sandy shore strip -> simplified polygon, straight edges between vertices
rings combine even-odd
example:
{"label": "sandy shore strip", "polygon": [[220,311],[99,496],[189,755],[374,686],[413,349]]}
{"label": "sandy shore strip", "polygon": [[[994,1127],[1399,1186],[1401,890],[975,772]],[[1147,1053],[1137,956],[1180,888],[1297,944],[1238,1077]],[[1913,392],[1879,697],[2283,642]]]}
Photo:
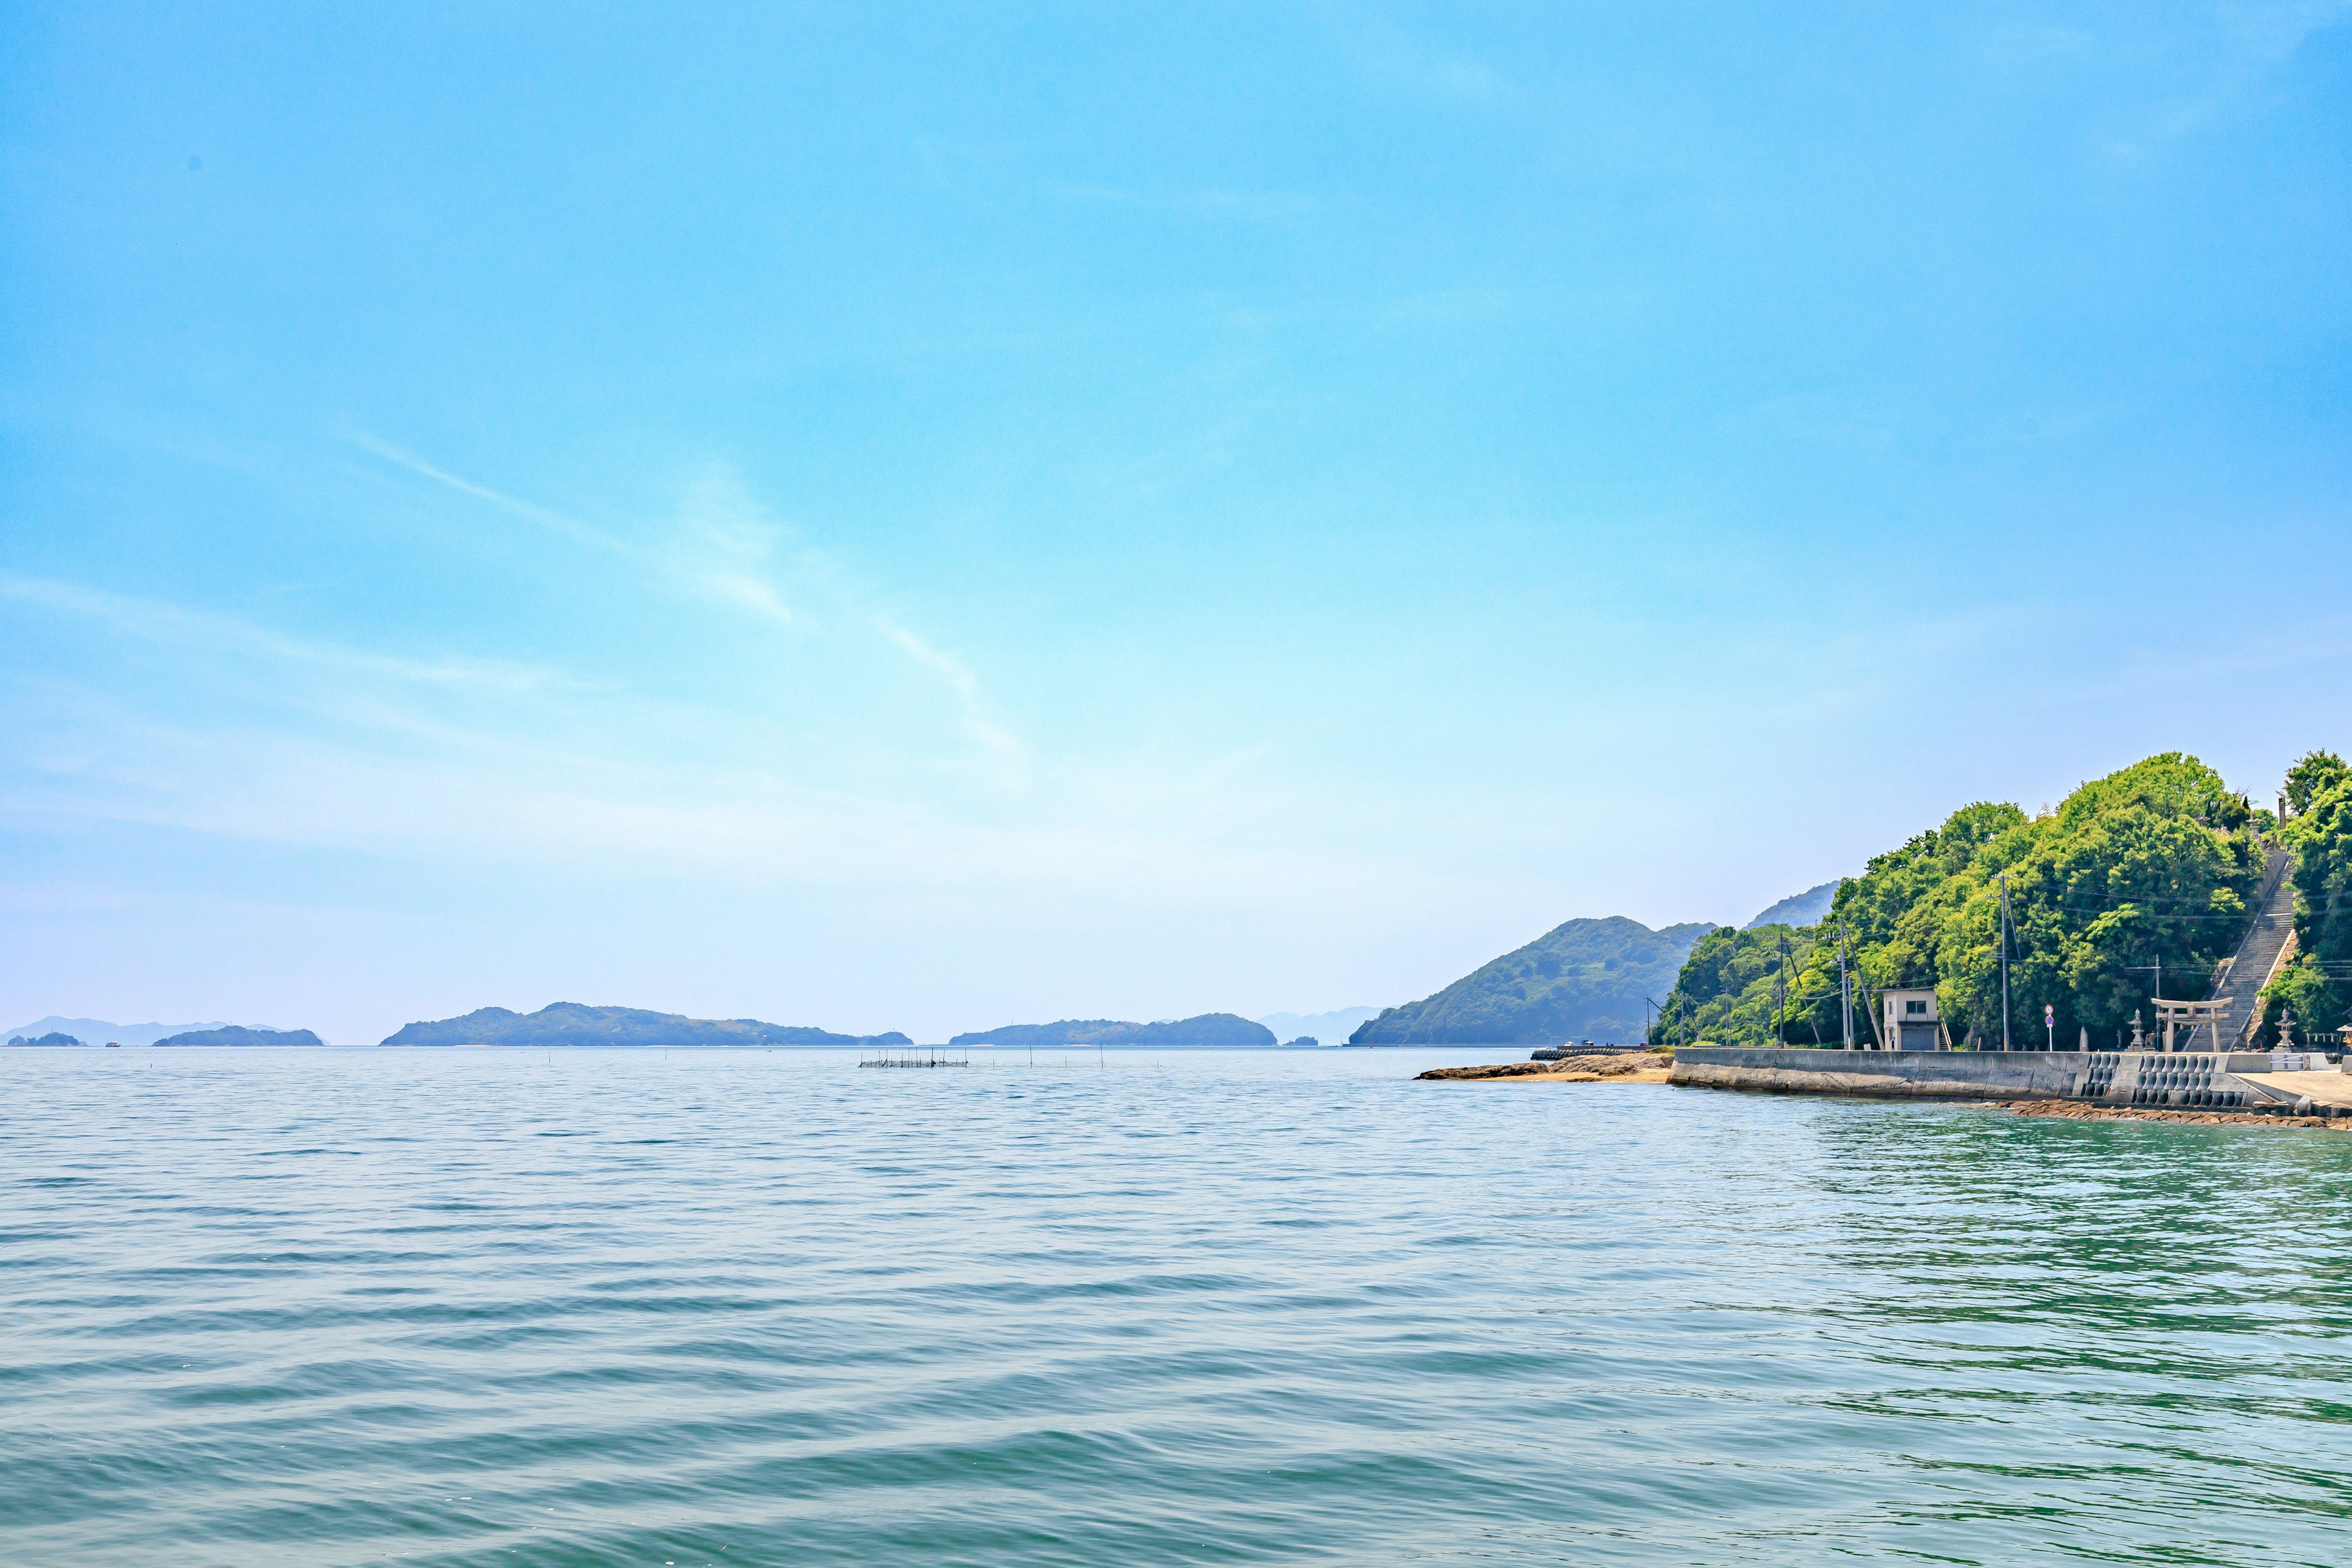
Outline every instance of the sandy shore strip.
{"label": "sandy shore strip", "polygon": [[1527,1061],[1469,1067],[1434,1068],[1418,1075],[1415,1080],[1464,1080],[1531,1082],[1583,1082],[1666,1083],[1672,1063],[1672,1052],[1662,1051],[1574,1057],[1555,1061]]}
{"label": "sandy shore strip", "polygon": [[2284,1116],[2230,1110],[2173,1110],[2135,1106],[2106,1106],[2080,1101],[2046,1100],[2009,1103],[2000,1108],[2014,1114],[2087,1121],[2148,1121],[2196,1125],[2248,1125],[2278,1128],[2303,1128],[2352,1131],[2352,1118],[2326,1119],[2316,1116]]}

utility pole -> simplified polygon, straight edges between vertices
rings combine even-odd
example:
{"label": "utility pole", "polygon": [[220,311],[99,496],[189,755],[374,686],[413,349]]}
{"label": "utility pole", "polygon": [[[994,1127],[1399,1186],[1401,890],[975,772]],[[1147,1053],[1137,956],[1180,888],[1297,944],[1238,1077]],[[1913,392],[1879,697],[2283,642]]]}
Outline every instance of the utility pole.
{"label": "utility pole", "polygon": [[1787,994],[1786,979],[1787,946],[1785,927],[1780,933],[1778,941],[1779,956],[1775,978],[1775,989],[1776,1038],[1779,1045],[1785,1047],[1785,1004]]}
{"label": "utility pole", "polygon": [[1844,923],[1840,921],[1838,956],[1840,981],[1843,1049],[1853,1051],[1854,1045],[1851,986],[1846,956],[1846,934]]}
{"label": "utility pole", "polygon": [[2009,978],[2009,940],[2011,921],[2008,881],[2005,870],[2000,876],[2000,961],[2003,1031],[2003,1049],[2005,1053],[2011,1049]]}
{"label": "utility pole", "polygon": [[2047,1050],[2054,1055],[2054,1005],[2045,1003],[2045,1027],[2048,1038]]}

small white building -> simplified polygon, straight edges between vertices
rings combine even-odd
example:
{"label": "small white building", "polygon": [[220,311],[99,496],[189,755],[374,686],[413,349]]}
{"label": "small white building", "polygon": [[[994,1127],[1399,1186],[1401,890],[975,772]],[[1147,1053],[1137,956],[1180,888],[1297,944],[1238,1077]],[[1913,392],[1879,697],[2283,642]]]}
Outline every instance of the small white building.
{"label": "small white building", "polygon": [[1936,1051],[1941,1047],[1941,1033],[1935,990],[1931,988],[1891,988],[1882,993],[1885,1049]]}

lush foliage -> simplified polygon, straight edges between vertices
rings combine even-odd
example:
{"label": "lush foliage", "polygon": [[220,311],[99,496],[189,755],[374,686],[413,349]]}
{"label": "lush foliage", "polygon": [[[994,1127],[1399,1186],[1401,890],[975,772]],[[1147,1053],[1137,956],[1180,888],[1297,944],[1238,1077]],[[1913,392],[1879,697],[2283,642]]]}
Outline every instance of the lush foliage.
{"label": "lush foliage", "polygon": [[2286,775],[2284,792],[2289,811],[2294,816],[2300,816],[2306,812],[2318,795],[2344,781],[2352,772],[2338,755],[2324,750],[2315,750],[2298,761]]}
{"label": "lush foliage", "polygon": [[1648,997],[1664,997],[1696,939],[1713,928],[1705,923],[1678,924],[1657,931],[1624,917],[1570,920],[1525,947],[1496,959],[1423,1000],[1387,1010],[1359,1027],[1349,1037],[1352,1045],[1512,1043],[1550,1043],[1582,1038],[1629,1042],[1642,1037]]}
{"label": "lush foliage", "polygon": [[1065,1020],[1045,1025],[1017,1025],[952,1036],[950,1045],[1039,1046],[1103,1045],[1180,1047],[1264,1047],[1276,1044],[1276,1035],[1260,1024],[1230,1013],[1215,1013],[1181,1020],[1142,1023],[1110,1020]]}
{"label": "lush foliage", "polygon": [[868,1037],[851,1037],[807,1027],[778,1026],[753,1019],[704,1020],[640,1009],[556,1003],[529,1016],[488,1006],[457,1018],[409,1024],[382,1043],[386,1045],[668,1046],[737,1045],[908,1045],[908,1037],[898,1032]]}
{"label": "lush foliage", "polygon": [[2005,876],[2011,916],[2009,1007],[2012,1039],[2022,1048],[2044,1043],[2043,1006],[2054,1010],[2056,1040],[2072,1045],[2085,1029],[2095,1045],[2111,1046],[2126,1033],[2134,1010],[2147,1012],[2160,963],[2168,996],[2202,996],[2210,975],[2242,935],[2262,865],[2248,804],[2195,758],[2166,752],[2082,786],[2055,810],[2031,818],[2014,805],[1979,803],[1869,863],[1863,875],[1841,884],[1823,925],[1792,934],[1785,988],[1790,1001],[1778,1027],[1769,997],[1780,954],[1742,944],[1719,962],[1703,942],[1677,983],[1662,1039],[1711,1038],[1727,1044],[1837,1043],[1842,1035],[1837,961],[1841,929],[1855,987],[1856,1037],[1867,1038],[1878,991],[1895,985],[1932,986],[1951,1036],[1998,1046],[2003,1033],[1999,933],[2002,880]]}
{"label": "lush foliage", "polygon": [[2295,889],[2295,954],[2265,993],[2266,1018],[2274,1026],[2284,1014],[2292,1014],[2300,1040],[2332,1032],[2352,1018],[2352,771],[2330,752],[2314,752],[2289,773],[2288,797],[2294,815],[2282,833],[2294,857],[2293,879]]}
{"label": "lush foliage", "polygon": [[1699,941],[1684,966],[1657,1029],[1657,1038],[1755,1044],[1837,1044],[1835,1025],[1826,1037],[1815,1038],[1812,1017],[1775,987],[1776,978],[1799,983],[1822,935],[1819,927],[1793,927],[1777,922],[1738,930],[1719,927]]}

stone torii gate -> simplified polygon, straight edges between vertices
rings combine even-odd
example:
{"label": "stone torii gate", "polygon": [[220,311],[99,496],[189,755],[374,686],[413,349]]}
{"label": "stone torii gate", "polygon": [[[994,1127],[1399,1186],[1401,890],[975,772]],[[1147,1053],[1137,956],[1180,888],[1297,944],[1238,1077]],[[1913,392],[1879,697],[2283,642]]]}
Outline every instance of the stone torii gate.
{"label": "stone torii gate", "polygon": [[2163,1051],[2169,1053],[2176,1051],[2175,1032],[2177,1027],[2184,1030],[2187,1037],[2192,1041],[2196,1028],[2201,1025],[2210,1027],[2216,1052],[2225,1048],[2221,1038],[2221,1027],[2231,1016],[2231,998],[2223,997],[2204,1001],[2180,1001],[2155,998],[2154,1005],[2163,1026]]}

